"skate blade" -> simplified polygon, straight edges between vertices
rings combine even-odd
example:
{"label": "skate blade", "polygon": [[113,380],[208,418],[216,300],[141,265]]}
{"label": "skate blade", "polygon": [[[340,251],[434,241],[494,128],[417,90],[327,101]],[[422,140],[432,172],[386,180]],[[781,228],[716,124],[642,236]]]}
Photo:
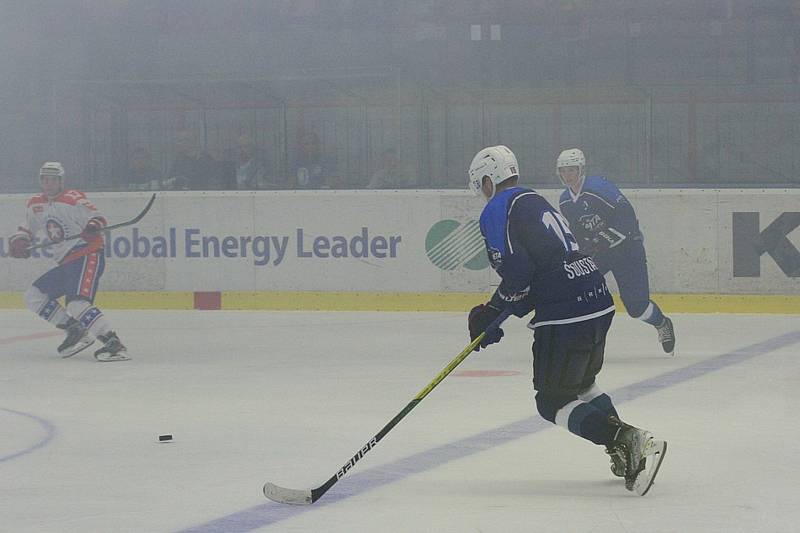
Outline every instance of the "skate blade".
{"label": "skate blade", "polygon": [[91,339],[85,343],[79,343],[74,346],[69,350],[66,350],[58,353],[63,358],[68,358],[73,356],[87,348],[95,343],[95,339]]}
{"label": "skate blade", "polygon": [[124,354],[119,353],[115,355],[103,354],[95,354],[95,359],[99,362],[106,362],[127,361],[132,359]]}
{"label": "skate blade", "polygon": [[650,489],[654,483],[655,479],[666,453],[667,445],[666,441],[653,440],[651,439],[646,446],[644,455],[646,462],[645,469],[637,476],[632,489],[640,496],[644,496]]}

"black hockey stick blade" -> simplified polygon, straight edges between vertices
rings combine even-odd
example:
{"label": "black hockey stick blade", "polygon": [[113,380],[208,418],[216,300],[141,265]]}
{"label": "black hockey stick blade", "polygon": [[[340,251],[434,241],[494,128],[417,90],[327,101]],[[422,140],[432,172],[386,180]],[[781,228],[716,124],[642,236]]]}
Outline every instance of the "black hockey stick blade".
{"label": "black hockey stick blade", "polygon": [[125,222],[120,223],[108,226],[102,230],[107,231],[135,224],[137,223],[148,213],[154,202],[156,197],[156,193],[153,193],[145,206],[139,214],[135,217]]}
{"label": "black hockey stick blade", "polygon": [[[105,227],[102,231],[104,232],[138,223],[148,212],[152,206],[156,197],[156,193],[153,193],[149,200],[141,212],[134,218],[124,222]],[[46,241],[41,243],[28,247],[28,251],[32,250],[44,248],[57,243],[50,241]],[[80,234],[68,237],[62,241],[58,242],[64,242],[80,238]]]}
{"label": "black hockey stick blade", "polygon": [[[263,486],[263,493],[269,499],[278,503],[298,505],[309,505],[314,503],[336,483],[368,452],[417,405],[479,345],[485,335],[483,332],[475,339],[457,356],[389,422],[371,439],[346,463],[330,478],[321,486],[308,490],[288,489],[269,482]],[[499,320],[501,322],[511,313],[507,311]]]}

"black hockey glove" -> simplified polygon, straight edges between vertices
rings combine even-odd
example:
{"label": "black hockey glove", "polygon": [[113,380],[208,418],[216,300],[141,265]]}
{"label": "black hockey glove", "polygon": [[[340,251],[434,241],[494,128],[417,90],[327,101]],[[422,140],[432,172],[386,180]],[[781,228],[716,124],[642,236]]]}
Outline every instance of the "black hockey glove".
{"label": "black hockey glove", "polygon": [[595,256],[600,250],[599,245],[597,238],[587,238],[582,238],[579,244],[579,249],[581,253],[591,256]]}
{"label": "black hockey glove", "polygon": [[91,218],[87,223],[80,236],[83,240],[89,242],[95,239],[97,235],[101,233],[105,225],[105,221],[97,218]]}
{"label": "black hockey glove", "polygon": [[593,256],[603,253],[621,244],[628,236],[612,227],[606,227],[599,231],[590,238],[583,238],[580,244],[580,251],[588,255]]}
{"label": "black hockey glove", "polygon": [[623,242],[627,237],[625,234],[612,227],[608,227],[598,231],[598,238],[601,247],[605,247],[607,249],[614,248]]}
{"label": "black hockey glove", "polygon": [[501,313],[500,309],[489,304],[480,304],[472,309],[469,314],[468,321],[468,327],[471,340],[475,340],[482,333],[486,333],[479,345],[475,347],[474,351],[480,351],[481,348],[485,348],[489,345],[500,341],[505,332],[499,327],[499,323],[495,324]]}
{"label": "black hockey glove", "polygon": [[9,242],[9,255],[14,258],[28,259],[31,256],[30,247],[32,243],[30,236],[27,234],[19,232],[10,237]]}

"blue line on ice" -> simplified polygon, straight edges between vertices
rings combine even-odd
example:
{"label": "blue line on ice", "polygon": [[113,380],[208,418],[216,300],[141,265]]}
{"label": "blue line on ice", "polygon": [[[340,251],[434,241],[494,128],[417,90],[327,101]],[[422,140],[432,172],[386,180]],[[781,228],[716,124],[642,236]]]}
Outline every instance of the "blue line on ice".
{"label": "blue line on ice", "polygon": [[[353,474],[342,480],[315,504],[307,506],[296,506],[267,502],[184,530],[180,533],[225,533],[250,531],[268,526],[366,492],[459,459],[496,447],[554,426],[537,416],[528,418],[456,441],[377,467]],[[631,401],[742,362],[799,343],[800,339],[800,329],[743,347],[724,354],[635,383],[625,386],[610,393],[616,405]],[[260,486],[254,486],[254,491],[259,491]]]}

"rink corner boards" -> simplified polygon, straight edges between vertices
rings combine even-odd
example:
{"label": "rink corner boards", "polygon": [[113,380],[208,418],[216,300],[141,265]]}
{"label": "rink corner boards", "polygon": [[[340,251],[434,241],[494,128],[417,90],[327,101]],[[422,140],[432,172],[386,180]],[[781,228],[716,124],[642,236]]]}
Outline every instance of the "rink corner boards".
{"label": "rink corner boards", "polygon": [[[100,292],[96,301],[101,308],[116,309],[169,310],[264,310],[287,311],[467,311],[473,306],[486,301],[490,295],[481,293],[336,292],[318,291],[288,291],[254,292],[218,291],[196,292],[186,291],[118,292]],[[651,295],[666,313],[743,313],[800,314],[800,295],[666,294]],[[0,309],[24,309],[23,293],[0,292]],[[625,309],[615,295],[618,313]]]}

